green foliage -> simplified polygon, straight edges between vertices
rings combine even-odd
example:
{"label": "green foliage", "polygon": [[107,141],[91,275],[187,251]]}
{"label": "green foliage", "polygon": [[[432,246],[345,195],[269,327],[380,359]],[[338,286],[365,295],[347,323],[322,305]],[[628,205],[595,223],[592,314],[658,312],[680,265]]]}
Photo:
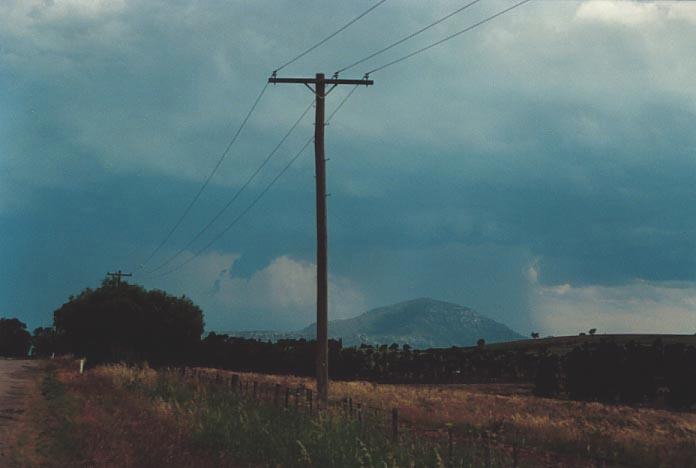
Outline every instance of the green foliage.
{"label": "green foliage", "polygon": [[68,351],[88,358],[88,362],[125,361],[131,362],[148,361],[155,364],[176,363],[190,360],[200,342],[204,324],[202,311],[186,296],[176,297],[159,290],[146,290],[140,286],[123,283],[118,286],[113,281],[105,280],[100,288],[93,290],[88,288],[54,312],[54,327]]}
{"label": "green foliage", "polygon": [[27,356],[31,345],[31,336],[26,329],[26,324],[15,318],[10,319],[0,318],[0,356],[13,357],[18,357]]}

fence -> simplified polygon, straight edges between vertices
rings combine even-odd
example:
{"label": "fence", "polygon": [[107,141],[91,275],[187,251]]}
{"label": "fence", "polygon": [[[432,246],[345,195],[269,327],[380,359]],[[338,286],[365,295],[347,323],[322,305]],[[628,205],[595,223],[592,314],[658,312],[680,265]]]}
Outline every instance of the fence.
{"label": "fence", "polygon": [[634,466],[596,454],[589,453],[584,456],[564,453],[528,446],[514,429],[506,428],[504,423],[496,430],[482,430],[474,428],[457,428],[450,424],[439,426],[429,426],[403,418],[398,408],[385,409],[355,401],[350,397],[329,400],[326,408],[318,408],[316,392],[302,385],[295,387],[243,379],[237,374],[193,368],[180,368],[177,372],[184,378],[211,385],[222,386],[247,400],[270,404],[310,415],[317,415],[321,412],[331,412],[358,423],[361,428],[368,425],[389,435],[395,443],[428,443],[443,450],[442,454],[446,456],[446,465],[451,466],[456,448],[467,448],[477,462],[474,466],[510,466],[515,468],[523,466],[546,467],[630,467]]}

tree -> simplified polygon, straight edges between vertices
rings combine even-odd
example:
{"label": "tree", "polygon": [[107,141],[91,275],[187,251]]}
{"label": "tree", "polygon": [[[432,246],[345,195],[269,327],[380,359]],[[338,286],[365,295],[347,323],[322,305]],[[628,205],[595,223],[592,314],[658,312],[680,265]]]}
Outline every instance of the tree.
{"label": "tree", "polygon": [[57,333],[54,328],[47,328],[40,327],[35,329],[31,340],[33,348],[32,355],[37,356],[46,357],[50,356],[54,353],[58,354],[62,354],[66,352],[65,346],[63,342],[63,336]]}
{"label": "tree", "polygon": [[535,339],[539,338],[539,333],[537,332],[532,332],[531,335],[532,338]]}
{"label": "tree", "polygon": [[118,361],[148,361],[154,364],[166,364],[190,361],[199,347],[204,324],[202,311],[186,296],[176,297],[159,290],[149,290],[123,282],[119,285],[106,278],[100,288],[93,290],[89,288],[70,300],[54,312],[54,326],[56,333],[63,337],[68,351],[87,358],[91,362]]}
{"label": "tree", "polygon": [[15,318],[10,319],[0,318],[0,356],[13,357],[18,357],[27,356],[31,345],[31,335],[26,329],[26,324]]}
{"label": "tree", "polygon": [[480,337],[477,341],[477,344],[478,348],[484,348],[485,346],[485,339],[481,338]]}
{"label": "tree", "polygon": [[593,328],[588,331],[589,335],[594,336],[597,330],[596,328]]}

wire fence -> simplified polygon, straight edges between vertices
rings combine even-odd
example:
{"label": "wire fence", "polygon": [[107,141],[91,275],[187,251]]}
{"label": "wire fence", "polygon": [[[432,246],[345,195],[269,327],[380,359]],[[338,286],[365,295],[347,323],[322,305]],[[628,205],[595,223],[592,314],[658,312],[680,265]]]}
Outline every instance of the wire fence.
{"label": "wire fence", "polygon": [[445,466],[451,466],[456,452],[467,451],[470,460],[474,460],[473,466],[548,467],[638,467],[598,453],[589,452],[582,454],[561,452],[530,445],[514,426],[501,421],[490,429],[455,426],[451,424],[429,425],[404,418],[398,408],[384,408],[358,401],[349,396],[336,399],[329,399],[326,407],[320,407],[317,393],[304,385],[291,386],[246,379],[235,373],[186,367],[175,370],[182,378],[200,383],[222,387],[247,401],[271,405],[311,416],[318,416],[323,413],[329,413],[358,424],[361,429],[377,430],[390,437],[395,443],[416,446],[428,445],[437,448],[444,458]]}

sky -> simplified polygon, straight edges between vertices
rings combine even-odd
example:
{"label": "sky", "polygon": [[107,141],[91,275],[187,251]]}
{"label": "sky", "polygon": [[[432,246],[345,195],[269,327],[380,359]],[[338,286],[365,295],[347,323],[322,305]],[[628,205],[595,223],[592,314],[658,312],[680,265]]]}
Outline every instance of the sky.
{"label": "sky", "polygon": [[[330,318],[348,318],[378,306],[428,296],[468,306],[525,334],[564,335],[595,328],[600,332],[696,333],[696,210],[696,2],[534,0],[472,31],[371,75],[375,86],[358,88],[326,129],[329,226]],[[212,170],[272,71],[377,2],[372,1],[4,0],[0,8],[0,316],[18,317],[31,327],[51,325],[53,311],[82,289],[99,285],[107,271],[134,271],[133,282],[192,298],[203,309],[208,330],[295,330],[312,323],[315,310],[314,162],[311,147],[219,241],[177,271],[162,275],[191,256],[244,211],[314,132],[311,111],[213,227],[167,267],[148,273],[178,251],[225,205],[271,151],[314,97],[301,85],[271,85],[199,200],[163,248],[145,264]],[[278,76],[312,76],[319,71],[329,74],[465,5],[461,0],[389,0],[323,45],[282,70]],[[514,3],[508,0],[484,0],[417,37],[341,75],[360,79],[364,73],[460,30]],[[342,85],[326,98],[329,113],[352,88]]]}

